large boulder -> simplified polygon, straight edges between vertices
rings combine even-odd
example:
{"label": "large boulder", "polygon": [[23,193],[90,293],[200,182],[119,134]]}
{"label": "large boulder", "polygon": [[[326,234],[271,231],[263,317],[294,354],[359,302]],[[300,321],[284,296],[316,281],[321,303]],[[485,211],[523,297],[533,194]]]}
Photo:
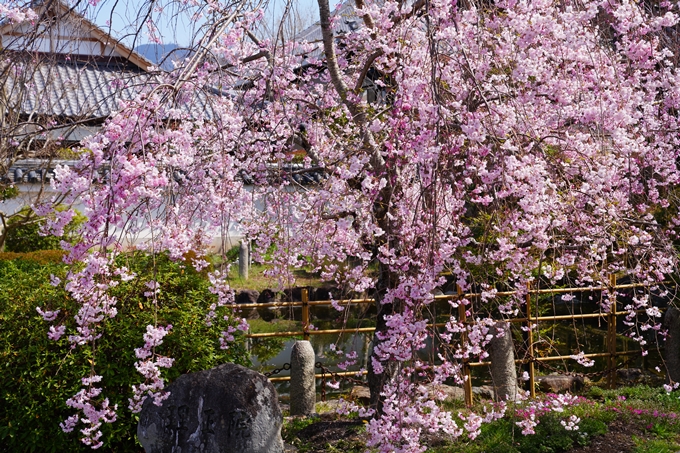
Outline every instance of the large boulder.
{"label": "large boulder", "polygon": [[140,414],[137,432],[138,439],[147,453],[282,453],[284,448],[280,432],[283,420],[276,391],[272,384],[261,374],[235,364],[224,364],[210,370],[183,375],[166,388],[171,394],[160,407],[155,405],[151,398],[147,399]]}
{"label": "large boulder", "polygon": [[[276,318],[280,316],[280,309],[275,307],[258,307],[257,310],[260,317],[265,321],[269,322]],[[276,293],[269,289],[264,289],[259,295],[256,303],[267,303],[276,302]]]}
{"label": "large boulder", "polygon": [[[236,304],[256,304],[258,300],[260,293],[255,290],[243,290],[236,294],[235,299]],[[244,310],[243,314],[248,320],[254,319],[258,319],[260,316],[256,308],[252,307]]]}
{"label": "large boulder", "polygon": [[465,400],[465,393],[464,389],[444,384],[428,384],[427,387],[429,394],[433,396],[436,395],[442,395],[444,400]]}
{"label": "large boulder", "polygon": [[370,404],[370,389],[365,386],[357,386],[352,387],[349,397],[350,400],[356,403],[361,404],[366,406]]}
{"label": "large boulder", "polygon": [[260,294],[257,290],[242,290],[236,294],[235,299],[236,304],[253,304],[257,303],[259,298]]}

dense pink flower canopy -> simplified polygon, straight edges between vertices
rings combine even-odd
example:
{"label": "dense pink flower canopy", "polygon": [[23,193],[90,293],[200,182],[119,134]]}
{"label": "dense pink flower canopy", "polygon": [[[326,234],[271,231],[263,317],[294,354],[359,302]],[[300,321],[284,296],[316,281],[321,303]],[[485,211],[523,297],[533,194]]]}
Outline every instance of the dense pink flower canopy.
{"label": "dense pink flower canopy", "polygon": [[[539,275],[556,283],[567,276],[580,285],[603,283],[613,273],[647,283],[658,283],[676,270],[677,204],[680,94],[674,47],[677,20],[675,3],[663,2],[648,11],[632,0],[502,1],[478,4],[454,1],[401,2],[368,0],[357,7],[365,25],[334,40],[335,58],[317,57],[312,43],[253,42],[248,35],[259,14],[222,10],[233,22],[206,53],[199,53],[162,83],[148,88],[109,119],[101,133],[83,142],[84,152],[77,168],[61,167],[54,187],[86,207],[81,242],[69,248],[68,260],[84,262],[83,268],[70,274],[64,285],[81,304],[77,332],[67,332],[73,344],[85,344],[101,334],[101,325],[116,316],[116,302],[106,290],[130,275],[114,265],[113,257],[132,245],[129,238],[142,234],[135,247],[180,258],[192,250],[203,254],[212,240],[235,225],[262,251],[282,285],[292,284],[294,268],[310,264],[325,278],[360,292],[378,286],[380,303],[394,307],[374,349],[373,370],[378,374],[386,363],[399,363],[399,369],[384,389],[384,410],[368,426],[380,451],[423,451],[418,439],[426,430],[443,430],[453,436],[477,433],[481,423],[499,416],[492,412],[457,422],[430,402],[434,396],[408,379],[418,365],[415,352],[424,347],[432,291],[443,283],[442,272],[450,272],[462,289],[484,288],[484,302],[508,316],[520,310],[527,284]],[[481,310],[475,327],[449,322],[450,355],[441,354],[434,380],[460,379],[460,359],[485,357],[489,316]],[[116,418],[89,379],[70,405],[85,411],[84,437],[96,445],[97,424]],[[150,326],[138,367],[147,379],[143,389],[162,391],[159,367],[172,365],[151,353],[170,327]],[[497,284],[520,291],[516,299],[499,304],[494,295]],[[221,301],[229,298],[223,275],[215,274],[212,282]],[[73,213],[59,212],[51,226],[58,235]],[[369,78],[379,95],[369,103],[364,89]],[[305,150],[301,165],[293,161],[295,145]],[[641,296],[628,309],[647,308],[649,301]],[[209,98],[209,108],[198,110],[199,94]],[[630,316],[635,333],[659,323],[638,325]],[[305,174],[316,174],[312,184],[300,184]],[[467,331],[467,341],[460,344],[456,332]],[[379,261],[380,276],[367,271]],[[353,267],[342,265],[352,256]],[[531,430],[530,418],[522,427]]]}

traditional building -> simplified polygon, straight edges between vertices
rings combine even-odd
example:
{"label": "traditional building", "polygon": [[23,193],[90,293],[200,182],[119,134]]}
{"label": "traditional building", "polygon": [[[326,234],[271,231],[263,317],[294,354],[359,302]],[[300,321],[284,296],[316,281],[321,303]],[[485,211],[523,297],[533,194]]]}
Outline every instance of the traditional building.
{"label": "traditional building", "polygon": [[0,174],[20,181],[33,171],[33,180],[41,178],[45,159],[68,157],[67,149],[76,144],[83,138],[96,132],[107,117],[117,110],[120,102],[134,98],[140,85],[147,82],[152,63],[117,40],[60,0],[42,0],[35,3],[33,9],[38,15],[37,22],[9,23],[0,24]]}
{"label": "traditional building", "polygon": [[21,154],[39,151],[53,140],[58,146],[73,144],[95,131],[105,118],[118,108],[119,101],[135,97],[135,85],[143,82],[152,63],[120,42],[59,0],[43,0],[33,8],[39,16],[38,23],[6,24],[0,26],[0,88],[0,113],[3,147],[18,147]]}

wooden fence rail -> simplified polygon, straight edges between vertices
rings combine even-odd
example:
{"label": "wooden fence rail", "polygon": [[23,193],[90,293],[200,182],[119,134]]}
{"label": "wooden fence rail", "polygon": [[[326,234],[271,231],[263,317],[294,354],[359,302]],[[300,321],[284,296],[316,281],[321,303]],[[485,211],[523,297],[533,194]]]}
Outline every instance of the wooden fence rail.
{"label": "wooden fence rail", "polygon": [[[528,356],[514,362],[528,365],[529,385],[532,397],[535,397],[535,385],[536,379],[535,362],[543,362],[570,359],[571,355],[558,355],[542,357],[535,357],[533,326],[543,321],[553,321],[606,318],[607,322],[606,345],[607,352],[584,353],[584,358],[607,358],[607,383],[610,388],[616,387],[616,369],[617,357],[638,354],[640,350],[617,352],[616,341],[616,316],[629,315],[629,311],[616,311],[616,304],[612,304],[612,311],[595,313],[545,316],[532,316],[532,296],[599,291],[617,292],[626,289],[634,289],[664,285],[670,282],[654,284],[616,284],[616,277],[611,275],[608,286],[599,286],[568,288],[540,289],[528,288],[526,294],[526,311],[524,317],[501,320],[510,323],[521,323],[526,325],[527,329]],[[245,304],[238,304],[237,308],[301,307],[302,331],[296,331],[246,334],[247,338],[293,337],[302,336],[306,341],[313,335],[353,333],[374,331],[375,327],[314,330],[310,329],[309,307],[335,305],[343,306],[375,303],[374,299],[369,298],[334,301],[309,301],[309,291],[302,288],[301,301],[295,302],[280,302]],[[491,362],[471,361],[465,359],[463,363],[463,373],[466,377],[464,386],[465,400],[468,405],[472,404],[471,367],[488,366]],[[452,300],[473,299],[481,297],[481,293],[464,293],[459,286],[455,295],[434,296],[434,300]],[[470,324],[474,321],[468,321],[465,305],[458,304],[458,322]],[[518,291],[495,292],[495,297],[516,295]],[[429,328],[444,327],[446,323],[427,324]],[[288,377],[272,377],[272,381],[288,380]],[[352,375],[356,372],[344,372],[337,375]],[[464,332],[461,341],[466,341]]]}

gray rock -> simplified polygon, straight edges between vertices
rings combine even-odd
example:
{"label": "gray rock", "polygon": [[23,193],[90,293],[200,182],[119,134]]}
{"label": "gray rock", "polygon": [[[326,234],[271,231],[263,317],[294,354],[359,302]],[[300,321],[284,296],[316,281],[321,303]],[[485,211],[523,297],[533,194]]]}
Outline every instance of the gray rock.
{"label": "gray rock", "polygon": [[184,375],[168,386],[169,396],[159,408],[150,398],[144,403],[137,429],[137,436],[146,453],[280,453],[284,450],[281,432],[283,420],[276,391],[271,383],[261,374],[235,364],[224,364],[210,370]]}
{"label": "gray rock", "polygon": [[324,402],[318,402],[316,405],[316,412],[319,414],[331,414],[335,415],[340,407],[342,407],[347,404],[344,400],[336,399],[328,400]]}
{"label": "gray rock", "polygon": [[645,377],[644,371],[638,368],[625,368],[623,369],[618,369],[617,372],[618,378],[622,380],[625,384],[632,384],[643,381]]}
{"label": "gray rock", "polygon": [[236,296],[234,301],[238,304],[253,304],[257,303],[259,298],[260,294],[257,290],[241,290]]}
{"label": "gray rock", "polygon": [[266,303],[275,302],[276,300],[276,294],[273,290],[269,289],[264,289],[259,295],[257,301],[257,303]]}
{"label": "gray rock", "polygon": [[562,375],[552,374],[545,376],[540,376],[535,379],[538,384],[540,389],[545,392],[559,393],[563,392],[580,390],[585,385],[585,378],[578,376]]}
{"label": "gray rock", "polygon": [[290,376],[290,415],[302,415],[306,416],[315,413],[316,395],[315,368],[315,355],[313,347],[309,341],[296,341],[292,348],[290,361],[291,365]]}
{"label": "gray rock", "polygon": [[[491,364],[490,369],[494,390],[494,394],[499,401],[515,401],[519,390],[515,363],[514,348],[512,337],[509,324],[504,322],[498,322],[489,329],[489,334],[495,335],[489,344],[489,353]],[[498,333],[503,330],[503,334]]]}
{"label": "gray rock", "polygon": [[495,399],[494,391],[492,387],[484,385],[485,386],[473,387],[472,386],[472,390],[473,394],[479,397],[487,399]]}
{"label": "gray rock", "polygon": [[248,241],[241,239],[239,249],[239,277],[245,280],[247,280],[249,276],[249,267],[250,263],[249,252],[249,246]]}
{"label": "gray rock", "polygon": [[[273,307],[258,307],[257,310],[260,317],[265,321],[269,322],[276,318],[280,317],[281,313],[279,308]],[[276,302],[276,293],[269,289],[264,289],[259,295],[256,303],[265,303]]]}
{"label": "gray rock", "polygon": [[433,395],[437,392],[441,392],[444,396],[444,400],[465,400],[465,391],[461,388],[452,386],[444,384],[437,384],[439,385],[432,384],[428,384],[427,388],[430,394]]}
{"label": "gray rock", "polygon": [[[236,294],[235,299],[236,304],[256,304],[260,293],[255,290],[243,290]],[[250,308],[248,309],[243,309],[243,315],[248,319],[258,319],[260,316],[256,308]]]}
{"label": "gray rock", "polygon": [[350,392],[349,399],[357,403],[361,404],[366,405],[370,404],[370,391],[369,387],[365,386],[359,386],[357,385],[352,388]]}

